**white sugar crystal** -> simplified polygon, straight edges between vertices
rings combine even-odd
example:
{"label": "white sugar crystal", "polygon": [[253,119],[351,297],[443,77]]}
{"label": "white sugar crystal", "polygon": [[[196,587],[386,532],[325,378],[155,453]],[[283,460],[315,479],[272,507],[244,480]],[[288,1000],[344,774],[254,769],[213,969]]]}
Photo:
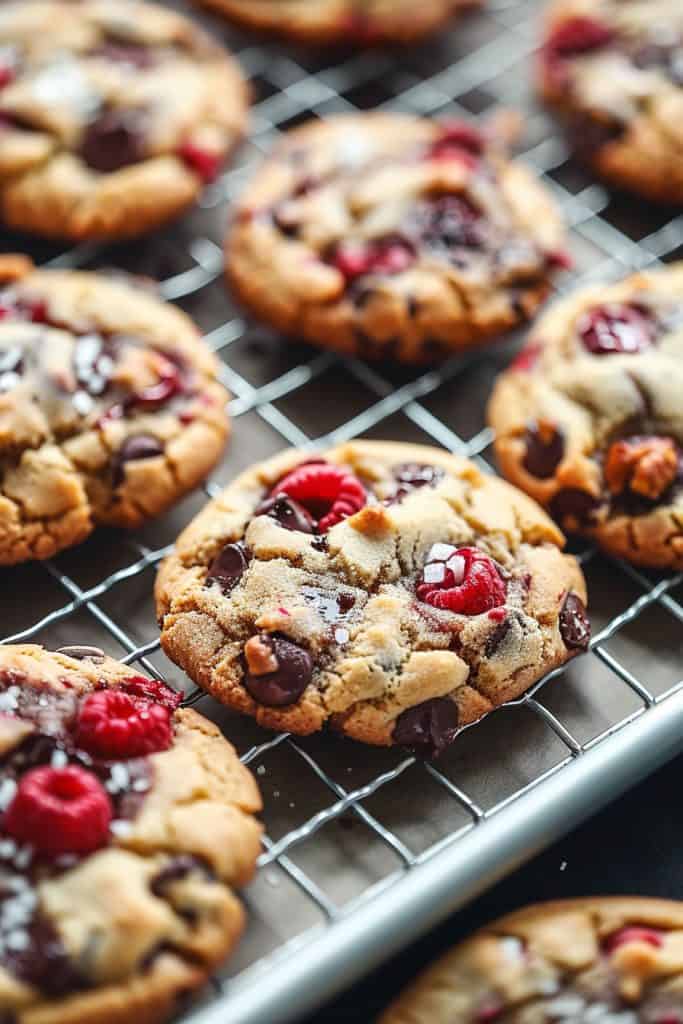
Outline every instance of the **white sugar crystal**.
{"label": "white sugar crystal", "polygon": [[452,545],[441,543],[436,543],[430,549],[427,560],[429,562],[439,561],[444,562],[453,554],[453,549]]}
{"label": "white sugar crystal", "polygon": [[447,567],[454,575],[456,584],[460,584],[463,580],[465,575],[465,561],[462,556],[454,555],[447,561]]}
{"label": "white sugar crystal", "polygon": [[425,566],[423,573],[424,582],[430,584],[437,584],[443,582],[446,574],[446,570],[445,565],[441,562],[436,562]]}
{"label": "white sugar crystal", "polygon": [[11,859],[15,854],[17,850],[16,844],[11,840],[0,841],[0,858],[5,859]]}
{"label": "white sugar crystal", "polygon": [[113,835],[118,838],[126,838],[132,833],[133,827],[131,822],[123,820],[113,820],[110,825],[110,829]]}
{"label": "white sugar crystal", "polygon": [[264,765],[259,765],[256,770],[257,774],[260,776],[262,776],[266,774],[266,769]]}
{"label": "white sugar crystal", "polygon": [[55,768],[62,768],[67,766],[68,762],[68,757],[65,751],[57,749],[53,753],[51,760],[51,766]]}
{"label": "white sugar crystal", "polygon": [[517,960],[523,955],[524,949],[522,942],[515,937],[509,936],[501,939],[500,944],[501,949],[506,958],[510,960]]}
{"label": "white sugar crystal", "polygon": [[86,391],[77,391],[72,397],[72,403],[75,410],[80,416],[86,416],[91,412],[94,406],[94,401]]}
{"label": "white sugar crystal", "polygon": [[26,931],[19,930],[15,930],[5,937],[5,945],[8,950],[16,952],[25,951],[30,946],[29,937]]}
{"label": "white sugar crystal", "polygon": [[589,1022],[602,1021],[607,1016],[613,1016],[610,1014],[609,1007],[605,1004],[597,1003],[586,1008],[582,1019],[588,1024]]}
{"label": "white sugar crystal", "polygon": [[0,809],[5,810],[15,795],[17,787],[15,780],[7,778],[0,785]]}
{"label": "white sugar crystal", "polygon": [[11,686],[7,690],[0,694],[0,711],[9,711],[14,710],[18,707],[19,688],[15,686]]}
{"label": "white sugar crystal", "polygon": [[20,869],[26,868],[30,864],[33,854],[32,848],[30,846],[26,846],[18,851],[14,859],[15,865]]}
{"label": "white sugar crystal", "polygon": [[347,643],[350,635],[348,630],[340,627],[335,630],[335,640],[337,644],[342,645]]}
{"label": "white sugar crystal", "polygon": [[111,769],[110,778],[107,782],[105,787],[107,791],[114,794],[125,790],[130,785],[130,775],[125,765],[117,763],[113,765]]}
{"label": "white sugar crystal", "polygon": [[142,778],[134,781],[132,786],[132,790],[137,793],[144,793],[149,791],[150,787],[150,782],[147,778]]}
{"label": "white sugar crystal", "polygon": [[564,994],[545,1004],[544,1008],[547,1014],[557,1017],[565,1017],[580,1013],[583,1009],[585,1005],[584,999],[578,994]]}

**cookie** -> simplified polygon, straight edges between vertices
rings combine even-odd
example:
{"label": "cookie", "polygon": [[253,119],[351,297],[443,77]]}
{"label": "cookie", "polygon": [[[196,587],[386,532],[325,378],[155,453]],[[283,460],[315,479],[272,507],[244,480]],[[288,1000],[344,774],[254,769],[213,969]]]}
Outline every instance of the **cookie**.
{"label": "cookie", "polygon": [[378,1024],[472,1024],[502,1020],[509,1024],[583,1024],[591,1021],[606,1024],[679,1024],[683,1019],[683,902],[633,897],[600,898],[596,897],[533,905],[490,924],[429,967],[382,1015]]}
{"label": "cookie", "polygon": [[196,200],[206,182],[215,179],[226,157],[243,132],[248,104],[248,90],[236,63],[210,37],[184,17],[159,5],[127,0],[5,0],[0,7],[0,219],[14,229],[71,240],[124,238],[140,235],[176,217]]}
{"label": "cookie", "polygon": [[557,303],[535,326],[529,341],[510,368],[498,378],[489,407],[489,421],[496,434],[496,454],[503,474],[545,506],[562,527],[592,537],[608,552],[639,565],[683,570],[683,415],[680,407],[683,390],[683,262],[658,270],[634,275],[618,283],[584,288]]}
{"label": "cookie", "polygon": [[545,99],[563,115],[578,154],[606,181],[654,200],[677,204],[683,203],[683,167],[680,160],[683,147],[683,5],[677,0],[557,0],[549,8],[540,65],[540,88]]}
{"label": "cookie", "polygon": [[459,12],[478,5],[479,0],[422,0],[419,4],[406,0],[317,0],[313,3],[308,0],[196,0],[203,6],[224,15],[249,28],[271,32],[303,43],[314,44],[370,45],[391,42],[406,43],[414,41],[434,31]]}
{"label": "cookie", "polygon": [[439,122],[396,114],[365,113],[309,123],[289,132],[241,196],[227,244],[227,272],[235,292],[253,314],[283,332],[347,354],[412,362],[432,361],[482,341],[529,318],[547,294],[553,266],[562,260],[563,226],[549,195],[525,168],[505,157],[503,122],[481,129],[464,122]]}
{"label": "cookie", "polygon": [[169,1019],[183,995],[199,987],[238,941],[245,916],[234,890],[250,881],[260,849],[261,828],[253,816],[262,807],[256,783],[216,727],[191,709],[179,709],[180,696],[162,683],[138,675],[93,647],[69,647],[53,653],[35,645],[0,646],[0,805],[3,812],[0,827],[0,1019],[22,1024],[152,1024]]}
{"label": "cookie", "polygon": [[243,473],[200,513],[178,539],[175,552],[160,568],[156,592],[163,650],[211,695],[269,728],[307,735],[328,724],[354,739],[377,745],[398,745],[430,757],[444,749],[463,727],[525,691],[534,682],[587,647],[589,636],[584,579],[575,560],[562,553],[563,536],[535,503],[499,479],[481,473],[471,462],[434,448],[400,443],[357,441],[315,456],[292,449]]}
{"label": "cookie", "polygon": [[34,270],[23,257],[0,257],[0,565],[47,557],[86,538],[96,524],[134,527],[163,512],[204,478],[221,456],[229,426],[225,407],[228,396],[216,379],[219,366],[188,317],[131,280],[90,273]]}

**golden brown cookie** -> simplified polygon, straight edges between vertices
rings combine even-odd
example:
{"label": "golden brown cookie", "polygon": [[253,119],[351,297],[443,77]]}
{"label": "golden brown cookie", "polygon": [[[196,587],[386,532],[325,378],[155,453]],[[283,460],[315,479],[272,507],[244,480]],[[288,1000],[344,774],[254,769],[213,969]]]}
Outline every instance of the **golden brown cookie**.
{"label": "golden brown cookie", "polygon": [[683,903],[673,901],[632,897],[600,898],[596,897],[533,905],[490,924],[428,968],[382,1015],[378,1024],[484,1024],[499,1021],[509,1024],[679,1024],[683,1019]]}
{"label": "golden brown cookie", "polygon": [[548,11],[540,65],[540,88],[545,99],[563,115],[579,155],[607,181],[655,200],[683,204],[683,5],[677,0],[554,0]]}
{"label": "golden brown cookie", "polygon": [[198,988],[235,945],[243,928],[244,912],[233,890],[250,881],[259,851],[261,829],[253,815],[262,807],[256,783],[217,728],[194,711],[178,707],[180,696],[162,683],[139,676],[93,647],[72,647],[53,653],[35,645],[0,646],[0,808],[0,1018],[23,1024],[157,1024],[170,1018],[182,996]]}
{"label": "golden brown cookie", "polygon": [[33,270],[27,259],[0,256],[0,565],[45,558],[86,538],[96,524],[134,527],[159,514],[200,483],[220,458],[228,432],[227,393],[217,381],[218,364],[188,317],[131,280],[90,273]]}
{"label": "golden brown cookie", "polygon": [[503,474],[545,506],[563,528],[588,535],[611,553],[641,565],[683,570],[683,416],[680,409],[683,390],[683,262],[659,270],[636,274],[616,284],[583,288],[559,302],[538,321],[526,346],[508,370],[498,378],[489,407],[489,420],[496,434],[496,452]]}
{"label": "golden brown cookie", "polygon": [[443,751],[462,727],[523,692],[534,682],[587,647],[589,638],[584,577],[574,559],[562,553],[563,536],[533,501],[461,458],[420,445],[359,441],[313,455],[291,450],[242,474],[180,535],[175,552],[160,569],[156,592],[163,650],[217,699],[253,717],[265,727],[307,734],[329,724],[352,738],[379,745],[396,744],[429,755]]}
{"label": "golden brown cookie", "polygon": [[255,316],[283,332],[341,352],[371,358],[395,358],[404,362],[429,362],[481,342],[531,317],[547,293],[553,270],[563,258],[564,228],[550,196],[526,168],[507,159],[502,120],[480,129],[463,121],[442,123],[398,114],[367,113],[313,121],[288,133],[241,196],[226,246],[227,273],[235,292]]}
{"label": "golden brown cookie", "polygon": [[155,4],[128,0],[5,0],[0,7],[0,220],[15,229],[74,240],[123,238],[142,234],[177,216],[195,201],[205,183],[213,179],[244,129],[249,91],[234,60],[205,33],[182,15]]}

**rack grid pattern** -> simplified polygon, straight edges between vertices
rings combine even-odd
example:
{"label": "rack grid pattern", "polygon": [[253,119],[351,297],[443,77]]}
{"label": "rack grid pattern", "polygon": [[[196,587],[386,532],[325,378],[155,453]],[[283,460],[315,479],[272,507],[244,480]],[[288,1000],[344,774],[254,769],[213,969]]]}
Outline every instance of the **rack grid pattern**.
{"label": "rack grid pattern", "polygon": [[[221,294],[222,252],[203,225],[223,223],[231,198],[281,131],[306,117],[376,105],[427,115],[464,115],[512,104],[528,110],[527,133],[538,140],[522,154],[554,191],[572,229],[578,269],[561,275],[560,292],[588,280],[609,279],[674,258],[683,241],[683,217],[659,210],[654,219],[636,208],[616,208],[605,190],[572,165],[562,137],[542,112],[528,106],[526,74],[536,43],[538,0],[491,0],[486,12],[473,15],[466,28],[454,30],[452,43],[440,39],[434,53],[425,46],[414,59],[402,53],[362,53],[320,60],[234,35],[228,36],[259,97],[253,110],[252,135],[246,159],[206,192],[196,216],[200,229],[189,244],[189,262],[160,285],[163,296],[201,310],[206,296]],[[484,829],[493,816],[597,745],[607,743],[614,734],[683,687],[681,678],[657,692],[612,650],[609,642],[647,613],[683,621],[683,576],[656,577],[583,547],[577,550],[588,576],[597,562],[630,594],[627,604],[601,625],[583,662],[582,676],[589,679],[599,663],[614,686],[627,688],[635,699],[628,711],[585,740],[543,701],[543,690],[556,671],[497,714],[524,707],[560,740],[563,752],[554,764],[487,807],[437,763],[416,765],[415,758],[397,755],[395,763],[360,786],[345,788],[311,753],[306,744],[287,735],[265,736],[243,754],[244,762],[256,768],[276,749],[305,764],[329,794],[329,803],[304,821],[292,820],[277,838],[265,836],[260,868],[276,865],[328,924],[354,912],[392,885],[399,901],[404,874],[475,829]],[[255,383],[231,364],[231,351],[254,330],[237,314],[206,333],[207,341],[223,360],[222,377],[234,397],[229,408],[235,420],[254,414],[285,443],[299,446],[328,445],[385,428],[389,437],[397,415],[424,439],[488,465],[492,435],[485,426],[466,437],[431,400],[446,386],[450,396],[474,369],[491,379],[495,366],[491,352],[470,353],[429,371],[400,371],[311,351],[272,379]],[[107,598],[123,584],[154,569],[169,548],[153,549],[131,536],[123,542],[121,563],[106,577],[86,587],[56,559],[41,566],[63,598],[37,621],[28,621],[1,642],[49,641],[50,630],[84,612],[126,652],[123,659],[158,677],[156,639],[141,645],[125,619],[106,610]],[[353,815],[399,860],[397,866],[341,907],[293,857],[298,846],[314,838],[326,825]],[[461,808],[464,824],[418,853],[366,806],[372,797],[390,787],[410,769],[419,770]],[[306,387],[338,369],[371,400],[323,436],[316,437],[296,420],[297,401]],[[45,267],[101,267],[121,259],[120,251],[87,245],[59,252],[34,249]],[[236,982],[215,978],[215,990],[229,999],[231,984],[249,982],[269,961],[257,958]],[[299,949],[314,940],[315,928],[292,939]],[[177,255],[186,244],[178,234],[168,233],[169,243]],[[197,703],[204,695],[197,689],[186,696],[188,706]],[[208,497],[221,487],[214,479],[204,487]]]}

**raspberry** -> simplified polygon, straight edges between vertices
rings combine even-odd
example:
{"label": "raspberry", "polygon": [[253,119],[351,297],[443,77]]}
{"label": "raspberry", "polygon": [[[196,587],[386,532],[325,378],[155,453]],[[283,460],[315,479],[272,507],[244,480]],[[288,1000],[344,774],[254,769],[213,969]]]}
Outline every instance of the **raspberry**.
{"label": "raspberry", "polygon": [[578,320],[577,330],[586,349],[595,355],[626,354],[635,354],[650,348],[654,345],[657,333],[656,325],[648,312],[635,305],[611,304],[584,313]]}
{"label": "raspberry", "polygon": [[161,681],[150,679],[143,676],[134,676],[119,684],[119,689],[135,698],[141,698],[145,700],[160,704],[173,713],[182,702],[183,696]]}
{"label": "raspberry", "polygon": [[614,933],[607,938],[604,944],[604,948],[608,953],[612,953],[621,946],[633,942],[645,943],[657,948],[661,947],[663,940],[661,932],[647,927],[631,926],[627,926]]}
{"label": "raspberry", "polygon": [[430,551],[417,592],[418,599],[437,608],[468,615],[476,615],[504,604],[507,596],[506,585],[492,559],[477,548],[467,547],[458,549],[448,544],[435,544]]}
{"label": "raspberry", "polygon": [[300,466],[278,483],[272,492],[273,497],[284,493],[305,507],[318,521],[317,528],[320,533],[325,533],[333,526],[357,512],[366,505],[367,495],[360,481],[344,468],[323,463],[309,463]]}
{"label": "raspberry", "polygon": [[164,366],[159,375],[159,382],[134,393],[129,400],[130,404],[144,408],[155,408],[179,394],[183,393],[184,389],[181,371],[170,360],[166,360]]}
{"label": "raspberry", "polygon": [[223,157],[221,153],[210,151],[187,139],[180,147],[178,154],[185,164],[201,178],[204,182],[208,184],[216,180],[220,172],[223,161]]}
{"label": "raspberry", "polygon": [[541,345],[538,343],[530,343],[520,350],[515,357],[510,365],[510,369],[519,372],[530,372],[534,369],[538,362],[541,354]]}
{"label": "raspberry", "polygon": [[454,120],[443,124],[441,135],[433,142],[428,151],[428,157],[433,160],[439,160],[458,159],[468,167],[473,168],[478,165],[479,160],[485,149],[485,138],[479,130],[465,121]]}
{"label": "raspberry", "polygon": [[117,690],[103,690],[89,695],[82,704],[77,726],[77,741],[79,746],[95,757],[107,759],[122,759],[142,756],[167,749],[171,742],[171,727],[169,710],[163,705],[136,698]]}
{"label": "raspberry", "polygon": [[13,66],[0,63],[0,90],[12,83],[15,77],[15,70]]}
{"label": "raspberry", "polygon": [[370,242],[352,241],[340,243],[332,254],[331,261],[348,282],[365,275],[373,273],[380,274],[397,274],[407,269],[415,262],[415,254],[412,246],[405,240],[392,236]]}
{"label": "raspberry", "polygon": [[15,795],[7,809],[3,821],[3,830],[19,842],[29,844],[40,853],[50,857],[56,857],[65,854],[88,854],[107,844],[112,813],[110,800],[98,779],[91,773],[79,767],[73,766],[58,769],[47,766],[34,769],[26,773],[20,781]]}
{"label": "raspberry", "polygon": [[565,58],[574,56],[607,46],[613,39],[613,33],[611,29],[592,17],[578,16],[566,20],[553,30],[546,44],[547,50],[554,55]]}

